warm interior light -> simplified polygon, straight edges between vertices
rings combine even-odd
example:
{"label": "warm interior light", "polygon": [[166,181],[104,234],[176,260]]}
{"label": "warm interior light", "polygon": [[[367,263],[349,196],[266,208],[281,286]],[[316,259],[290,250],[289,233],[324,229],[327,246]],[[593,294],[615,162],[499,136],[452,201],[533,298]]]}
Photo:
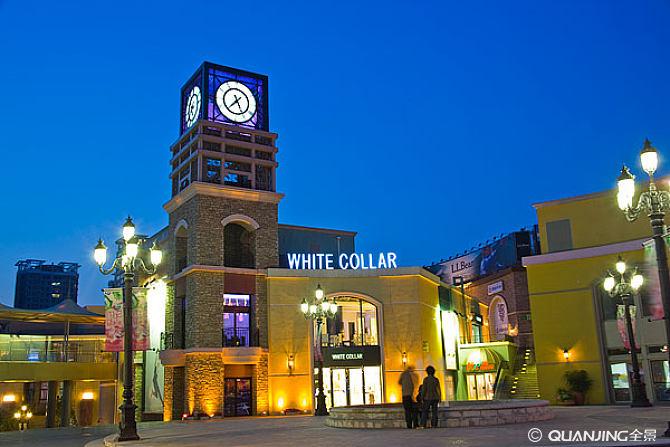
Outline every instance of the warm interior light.
{"label": "warm interior light", "polygon": [[636,291],[643,285],[644,279],[642,275],[638,273],[637,273],[632,277],[631,282],[631,287]]}
{"label": "warm interior light", "polygon": [[615,286],[615,280],[611,275],[604,280],[603,286],[606,291],[609,292],[613,290]]}
{"label": "warm interior light", "polygon": [[96,263],[100,266],[104,265],[106,261],[107,257],[107,249],[102,240],[100,238],[94,250],[94,259]]}
{"label": "warm interior light", "polygon": [[640,158],[642,166],[644,171],[651,175],[657,170],[658,164],[658,154],[657,149],[653,147],[648,139],[645,140],[643,147],[640,154]]}
{"label": "warm interior light", "polygon": [[397,398],[395,394],[390,394],[389,399],[390,402],[393,403],[397,402]]}
{"label": "warm interior light", "polygon": [[15,402],[16,400],[16,396],[13,394],[5,394],[2,399],[3,402]]}
{"label": "warm interior light", "polygon": [[132,238],[135,236],[135,225],[134,225],[130,216],[129,215],[126,221],[123,226],[122,232],[124,240],[127,242]]}
{"label": "warm interior light", "polygon": [[132,259],[137,257],[139,248],[137,238],[133,238],[127,242],[126,245],[126,255],[130,258]]}
{"label": "warm interior light", "polygon": [[94,393],[89,391],[82,393],[82,400],[93,400],[94,398]]}
{"label": "warm interior light", "polygon": [[154,266],[158,266],[161,263],[162,259],[162,252],[158,246],[155,241],[154,242],[150,250],[150,256],[151,262]]}
{"label": "warm interior light", "polygon": [[623,274],[626,270],[626,264],[620,257],[619,260],[616,262],[615,267],[618,273]]}
{"label": "warm interior light", "polygon": [[315,292],[315,296],[317,300],[322,300],[324,297],[324,292],[320,285],[318,285],[316,290]]}

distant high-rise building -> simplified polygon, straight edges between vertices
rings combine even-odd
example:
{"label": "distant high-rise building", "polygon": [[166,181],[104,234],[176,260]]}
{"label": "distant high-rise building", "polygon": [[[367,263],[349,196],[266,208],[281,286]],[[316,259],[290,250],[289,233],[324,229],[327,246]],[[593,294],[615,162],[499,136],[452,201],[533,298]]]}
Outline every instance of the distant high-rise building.
{"label": "distant high-rise building", "polygon": [[18,308],[31,309],[40,309],[50,307],[68,299],[77,302],[78,288],[78,272],[79,264],[67,262],[61,262],[57,264],[46,264],[45,260],[27,259],[19,261],[15,264],[18,268],[16,279],[14,306]]}

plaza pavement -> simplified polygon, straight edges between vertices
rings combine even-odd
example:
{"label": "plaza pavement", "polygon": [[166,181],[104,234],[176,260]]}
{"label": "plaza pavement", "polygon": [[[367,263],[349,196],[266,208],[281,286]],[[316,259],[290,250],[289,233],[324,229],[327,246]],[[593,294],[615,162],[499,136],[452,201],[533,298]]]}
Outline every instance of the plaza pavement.
{"label": "plaza pavement", "polygon": [[[162,423],[158,422],[139,423],[141,441],[120,443],[121,446],[177,446],[181,447],[234,446],[362,447],[421,446],[439,447],[444,446],[473,447],[514,447],[564,445],[609,445],[622,446],[627,445],[670,446],[670,439],[661,438],[666,426],[665,420],[670,419],[670,407],[659,407],[632,409],[628,407],[594,406],[590,407],[560,407],[554,409],[556,417],[549,421],[501,426],[418,430],[396,429],[383,430],[365,429],[338,429],[324,426],[322,419],[309,416],[250,418]],[[116,430],[113,426],[105,426],[100,428],[42,429],[30,430],[25,433],[0,433],[0,446],[72,446],[103,447],[103,436]],[[637,430],[656,429],[658,437],[657,442],[625,443],[600,443],[596,444],[548,442],[546,436],[552,429],[573,430]],[[528,430],[536,427],[544,432],[544,438],[538,443],[531,443],[528,439]],[[92,441],[95,433],[101,438]],[[68,444],[67,433],[72,433]]]}

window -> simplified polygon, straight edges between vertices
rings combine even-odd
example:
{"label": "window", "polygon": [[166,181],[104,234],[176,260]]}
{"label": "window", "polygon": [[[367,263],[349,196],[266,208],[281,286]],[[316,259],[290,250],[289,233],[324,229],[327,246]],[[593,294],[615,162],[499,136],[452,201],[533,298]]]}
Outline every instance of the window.
{"label": "window", "polygon": [[251,165],[252,164],[233,161],[227,161],[223,164],[226,169],[239,171],[250,172],[251,172]]}
{"label": "window", "polygon": [[207,158],[205,159],[206,171],[205,169],[206,175],[205,181],[211,183],[220,183],[221,179],[221,159]]}
{"label": "window", "polygon": [[242,141],[251,142],[252,140],[251,134],[238,132],[228,131],[226,131],[225,136],[226,138],[234,140]]}
{"label": "window", "polygon": [[251,342],[250,321],[250,295],[224,294],[223,334],[222,335],[222,346],[226,347],[247,346],[252,346],[255,344]]}
{"label": "window", "polygon": [[48,400],[48,382],[41,382],[40,385],[39,400],[40,402],[44,402]]}
{"label": "window", "polygon": [[185,188],[189,186],[191,178],[190,173],[190,166],[187,166],[186,168],[179,172],[179,191],[181,191],[185,189]]}
{"label": "window", "polygon": [[255,138],[255,142],[258,144],[269,146],[273,145],[272,144],[272,140],[271,138],[259,135],[258,134]]}
{"label": "window", "polygon": [[670,373],[669,364],[667,360],[661,361],[652,361],[651,366],[653,385],[655,395],[657,400],[662,401],[670,401]]}
{"label": "window", "polygon": [[338,310],[335,317],[327,320],[326,329],[322,335],[322,345],[327,346],[347,346],[378,345],[379,339],[376,306],[359,298],[351,297],[337,297]]}
{"label": "window", "polygon": [[270,152],[258,150],[256,150],[255,153],[255,158],[263,160],[272,160],[272,153]]}
{"label": "window", "polygon": [[231,145],[226,145],[226,150],[225,148],[226,153],[243,156],[250,157],[251,157],[251,150],[249,149]]}
{"label": "window", "polygon": [[563,219],[561,220],[552,221],[546,223],[547,243],[549,253],[550,252],[569,250],[573,248],[572,241],[570,221],[569,219]]}
{"label": "window", "polygon": [[255,261],[254,257],[255,249],[255,239],[253,233],[246,230],[243,226],[233,223],[224,226],[224,265],[229,267],[250,268],[255,268]]}
{"label": "window", "polygon": [[234,173],[227,173],[224,178],[224,184],[232,186],[236,186],[246,188],[251,188],[251,182],[248,176]]}
{"label": "window", "polygon": [[221,150],[221,144],[219,143],[208,141],[203,141],[203,148],[204,150],[220,152]]}
{"label": "window", "polygon": [[270,167],[256,165],[256,189],[267,191],[272,191],[272,171]]}

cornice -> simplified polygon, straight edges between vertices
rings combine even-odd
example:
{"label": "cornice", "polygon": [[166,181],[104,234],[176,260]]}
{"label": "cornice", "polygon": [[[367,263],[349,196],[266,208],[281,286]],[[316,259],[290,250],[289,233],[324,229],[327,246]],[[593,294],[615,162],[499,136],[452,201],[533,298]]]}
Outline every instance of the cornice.
{"label": "cornice", "polygon": [[261,202],[278,204],[284,196],[284,194],[267,191],[253,190],[229,186],[198,182],[193,182],[185,189],[171,199],[171,200],[164,204],[163,208],[169,213],[173,212],[180,206],[195,196],[200,195],[256,202]]}

